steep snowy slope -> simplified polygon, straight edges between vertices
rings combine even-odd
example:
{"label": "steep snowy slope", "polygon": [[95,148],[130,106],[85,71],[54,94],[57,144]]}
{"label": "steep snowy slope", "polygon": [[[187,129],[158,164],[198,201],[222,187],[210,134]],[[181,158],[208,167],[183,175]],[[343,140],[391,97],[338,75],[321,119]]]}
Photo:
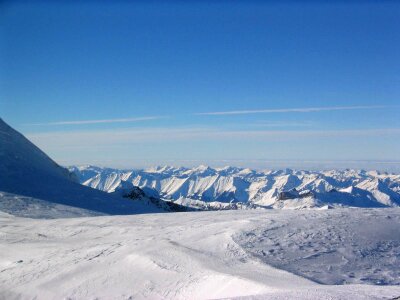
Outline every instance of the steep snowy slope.
{"label": "steep snowy slope", "polygon": [[72,178],[70,172],[66,169],[61,167],[52,160],[43,152],[33,144],[26,139],[23,135],[16,131],[0,119],[0,170],[1,174],[0,189],[4,190],[6,188],[17,188],[12,185],[16,185],[15,179],[25,180],[26,176],[38,173],[55,178],[67,179],[71,180]]}
{"label": "steep snowy slope", "polygon": [[63,219],[53,220],[34,220],[0,215],[1,239],[0,250],[0,299],[214,299],[243,297],[265,299],[391,299],[400,296],[400,237],[398,230],[400,223],[400,210],[395,208],[385,209],[356,209],[293,211],[265,210],[189,213]]}
{"label": "steep snowy slope", "polygon": [[[75,177],[66,169],[59,166],[44,153],[21,134],[13,129],[0,119],[0,192],[4,192],[48,201],[49,202],[85,209],[106,214],[128,214],[144,212],[155,212],[160,210],[156,207],[124,199],[119,195],[108,194],[98,190],[92,189],[75,182]],[[2,206],[7,205],[6,201],[15,201],[10,197],[1,197]]]}
{"label": "steep snowy slope", "polygon": [[[90,166],[69,168],[81,179],[82,184],[98,189],[112,193],[120,183],[126,181],[142,188],[150,189],[162,197],[173,200],[183,199],[199,200],[205,202],[240,202],[276,208],[294,208],[317,207],[326,205],[335,206],[377,207],[400,206],[400,175],[381,173],[375,171],[337,170],[316,172],[308,171],[295,171],[290,169],[273,171],[259,171],[230,167],[218,169],[202,166],[193,169],[166,167],[160,167],[144,170],[131,170],[125,171],[113,169],[106,169]],[[307,200],[302,199],[280,199],[281,192],[289,192],[295,188],[297,193],[309,193]]]}

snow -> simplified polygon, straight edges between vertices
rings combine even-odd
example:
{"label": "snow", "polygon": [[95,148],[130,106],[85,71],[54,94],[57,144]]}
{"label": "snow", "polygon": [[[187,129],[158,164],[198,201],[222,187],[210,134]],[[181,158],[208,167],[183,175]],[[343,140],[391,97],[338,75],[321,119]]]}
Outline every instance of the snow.
{"label": "snow", "polygon": [[[65,206],[77,208],[76,214],[85,214],[81,209],[88,211],[92,214],[125,214],[159,212],[163,210],[149,203],[124,199],[119,195],[113,195],[81,185],[75,181],[75,176],[66,169],[61,167],[21,134],[13,129],[0,119],[0,192],[17,195],[17,197],[0,197],[0,206],[20,216],[20,208],[25,212],[27,216],[36,217],[41,214],[40,209],[45,207],[58,210]],[[91,176],[103,168],[91,168],[86,172],[87,166],[76,170],[81,174],[78,178]],[[72,210],[68,208],[69,216]],[[41,202],[38,199],[46,202]]]}
{"label": "snow", "polygon": [[208,299],[241,297],[249,299],[391,299],[400,296],[399,276],[400,238],[398,231],[400,223],[400,209],[390,208],[386,209],[348,209],[292,211],[270,210],[253,210],[181,213],[41,220],[14,217],[4,214],[0,216],[0,298],[5,299],[143,299]]}
{"label": "snow", "polygon": [[38,172],[55,178],[59,178],[73,180],[68,170],[60,166],[56,163],[37,147],[26,139],[23,135],[16,131],[0,119],[0,172],[1,176],[0,186],[0,190],[4,190],[4,188],[11,188],[14,178],[24,179],[20,171],[31,172],[29,173]]}
{"label": "snow", "polygon": [[288,212],[278,218],[271,218],[263,221],[264,225],[259,225],[235,237],[249,252],[269,264],[302,276],[323,284],[355,284],[400,285],[400,237],[398,230],[400,223],[400,210],[362,210],[355,209],[351,210],[321,211],[316,210],[305,213]]}
{"label": "snow", "polygon": [[[327,208],[344,206],[367,207],[399,206],[400,175],[350,170],[319,172],[285,170],[258,172],[252,170],[229,167],[218,169],[202,166],[193,169],[162,167],[145,170],[120,170],[86,166],[71,168],[76,177],[52,161],[48,156],[0,119],[0,299],[204,299],[227,298],[263,299],[393,299],[400,296],[400,208],[349,209],[343,208],[332,210]],[[122,199],[121,195],[134,187],[138,186],[151,195],[160,195],[190,207],[197,208],[204,206],[215,212],[157,213],[171,210],[172,204],[142,196],[135,200]],[[278,199],[279,191],[295,188],[299,198],[282,201]],[[88,186],[83,186],[75,182],[76,178]],[[266,208],[285,208],[289,210],[274,210]],[[236,207],[242,210],[223,211]],[[115,214],[135,214],[126,216],[115,216]]]}
{"label": "snow", "polygon": [[44,219],[61,218],[96,216],[103,215],[97,212],[80,208],[54,203],[39,199],[8,193],[0,192],[0,211],[12,215],[20,217],[24,217]]}
{"label": "snow", "polygon": [[[129,182],[143,189],[150,188],[161,197],[177,201],[181,198],[211,202],[217,201],[226,203],[235,202],[241,202],[275,208],[299,208],[329,205],[333,207],[341,206],[360,207],[395,207],[400,205],[400,174],[380,173],[376,171],[351,170],[311,171],[298,171],[289,169],[272,171],[260,171],[231,167],[213,169],[207,166],[200,166],[193,169],[168,167],[160,167],[143,170],[129,170],[105,169],[89,166],[91,167],[73,167],[69,168],[80,178],[86,178],[80,183],[107,192],[112,192],[124,181]],[[302,199],[290,200],[286,203],[279,203],[279,192],[288,191],[295,188],[300,193],[309,190],[315,195],[314,199],[309,199],[307,206]],[[91,178],[88,174],[92,174]]]}

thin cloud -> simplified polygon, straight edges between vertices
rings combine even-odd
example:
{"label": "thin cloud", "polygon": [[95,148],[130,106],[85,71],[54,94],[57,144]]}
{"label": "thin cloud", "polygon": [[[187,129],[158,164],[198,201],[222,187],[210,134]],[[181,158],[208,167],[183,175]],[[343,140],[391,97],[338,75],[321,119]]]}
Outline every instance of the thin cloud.
{"label": "thin cloud", "polygon": [[400,134],[400,128],[366,129],[323,130],[247,130],[243,131],[235,130],[220,130],[216,128],[138,128],[136,129],[112,130],[78,131],[73,131],[42,133],[28,134],[27,137],[40,145],[45,145],[55,147],[99,147],[97,146],[118,147],[122,145],[152,143],[159,143],[175,141],[208,141],[215,140],[219,141],[224,140],[254,140],[259,141],[263,139],[273,139],[282,140],[289,139],[347,137],[375,136],[396,136]]}
{"label": "thin cloud", "polygon": [[310,127],[315,125],[315,122],[309,121],[295,121],[297,122],[291,121],[261,121],[254,124],[252,124],[252,126],[261,127],[281,128],[288,127]]}
{"label": "thin cloud", "polygon": [[319,107],[299,108],[295,108],[273,109],[249,110],[225,111],[215,112],[211,112],[197,113],[194,115],[228,115],[249,114],[272,113],[289,113],[293,112],[304,113],[315,112],[328,111],[351,110],[377,109],[393,107],[389,106],[375,105],[377,106],[347,106],[325,107]]}
{"label": "thin cloud", "polygon": [[113,123],[123,123],[138,122],[145,121],[163,119],[168,117],[166,116],[150,116],[146,117],[126,118],[115,119],[111,119],[91,120],[86,120],[66,121],[62,121],[43,123],[26,124],[26,125],[45,126],[69,125],[81,125],[92,124]]}

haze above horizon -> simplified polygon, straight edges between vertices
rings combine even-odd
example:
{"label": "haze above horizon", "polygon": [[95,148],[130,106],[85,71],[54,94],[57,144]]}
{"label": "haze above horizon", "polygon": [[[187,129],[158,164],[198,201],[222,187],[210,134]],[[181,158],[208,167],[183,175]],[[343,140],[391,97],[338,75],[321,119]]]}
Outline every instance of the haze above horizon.
{"label": "haze above horizon", "polygon": [[66,165],[90,164],[123,168],[163,165],[190,166],[201,164],[215,166],[232,165],[254,168],[329,168],[336,163],[338,167],[390,170],[400,170],[400,120],[399,116],[400,76],[400,3],[392,1],[284,1],[184,2],[180,1],[118,2],[113,4],[101,1],[63,2],[34,1],[3,1],[0,5],[1,14],[0,27],[0,117],[24,134],[59,163]]}

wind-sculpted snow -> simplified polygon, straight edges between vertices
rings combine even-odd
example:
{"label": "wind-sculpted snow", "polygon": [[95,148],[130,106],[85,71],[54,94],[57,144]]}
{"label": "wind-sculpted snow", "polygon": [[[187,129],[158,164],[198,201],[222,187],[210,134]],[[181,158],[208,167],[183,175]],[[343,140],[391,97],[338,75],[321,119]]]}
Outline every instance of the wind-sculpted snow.
{"label": "wind-sculpted snow", "polygon": [[[391,207],[400,205],[400,175],[394,174],[381,173],[374,171],[336,170],[316,172],[312,171],[297,171],[288,169],[275,171],[258,171],[247,169],[228,167],[218,169],[202,166],[193,169],[168,167],[161,167],[144,170],[121,170],[88,166],[70,167],[84,185],[112,193],[124,181],[129,182],[143,189],[151,190],[161,197],[175,201],[183,199],[199,200],[205,202],[240,202],[272,208],[297,208],[350,206],[359,207]],[[287,199],[283,201],[279,198],[280,192],[294,190],[299,193],[310,191],[308,198]]]}
{"label": "wind-sculpted snow", "polygon": [[[394,299],[400,296],[399,275],[400,237],[398,233],[400,212],[398,208],[383,209],[346,209],[318,211],[314,210],[300,211],[262,210],[203,212],[125,216],[115,216],[46,220],[36,220],[0,215],[0,299],[212,299],[241,297],[249,299]],[[328,285],[331,283],[350,283],[341,285]]]}
{"label": "wind-sculpted snow", "polygon": [[322,284],[356,284],[400,285],[400,235],[398,230],[400,226],[400,210],[378,210],[374,209],[343,211],[312,211],[301,213],[287,212],[279,217],[274,216],[264,220],[254,228],[234,238],[251,254],[272,266],[297,274]]}

